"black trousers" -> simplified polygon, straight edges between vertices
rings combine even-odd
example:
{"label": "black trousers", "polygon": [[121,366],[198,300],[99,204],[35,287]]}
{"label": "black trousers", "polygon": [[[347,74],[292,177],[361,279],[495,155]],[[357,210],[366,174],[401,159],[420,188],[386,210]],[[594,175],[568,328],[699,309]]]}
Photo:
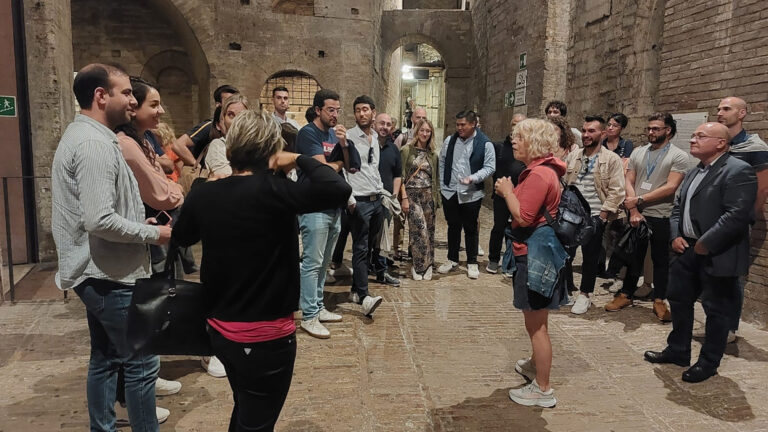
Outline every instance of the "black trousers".
{"label": "black trousers", "polygon": [[340,264],[343,260],[343,256],[346,245],[350,231],[350,223],[351,219],[347,210],[342,210],[341,214],[340,227],[340,232],[332,256],[332,262],[336,264]]}
{"label": "black trousers", "polygon": [[444,215],[448,226],[448,259],[455,262],[459,262],[459,253],[462,229],[464,230],[467,259],[467,264],[477,264],[477,256],[479,243],[478,220],[482,200],[459,204],[457,193],[451,199],[447,199],[441,195],[443,206]]}
{"label": "black trousers", "polygon": [[[653,295],[654,299],[665,299],[667,296],[667,288],[669,279],[670,245],[670,225],[669,218],[646,217],[645,218],[652,232],[649,242],[651,249],[651,256],[653,264],[653,278],[654,290]],[[647,250],[647,245],[644,247],[639,247],[633,259],[628,265],[627,273],[622,288],[619,292],[623,293],[632,298],[637,288],[637,283],[643,271],[644,263]]]}
{"label": "black trousers", "polygon": [[[378,235],[382,227],[384,216],[383,206],[380,198],[374,201],[357,201],[354,212],[350,216],[350,230],[353,242],[353,254],[352,258],[353,270],[353,276],[352,291],[357,292],[361,300],[368,295],[368,266],[371,255],[378,256],[380,249],[380,245],[377,241]],[[377,263],[373,263],[375,272],[382,277],[385,269]]]}
{"label": "black trousers", "polygon": [[506,227],[510,225],[509,218],[511,214],[504,199],[494,194],[493,199],[493,218],[494,224],[490,234],[488,253],[489,262],[497,263],[500,261],[502,244],[504,241],[504,232]]}
{"label": "black trousers", "polygon": [[[585,245],[581,246],[582,250],[582,274],[580,290],[582,293],[593,294],[597,276],[601,267],[601,260],[602,238],[605,225],[596,217],[592,218],[596,220],[595,224],[596,230],[594,235],[590,241]],[[571,258],[566,263],[566,280],[567,286],[575,288],[573,281],[573,276],[572,261],[575,256],[577,248],[570,248],[566,250]]]}
{"label": "black trousers", "polygon": [[285,401],[291,384],[297,347],[294,333],[279,339],[256,343],[239,343],[227,339],[215,330],[208,327],[214,353],[224,365],[229,383],[233,392],[234,404],[228,432],[253,431],[265,432],[273,431]]}
{"label": "black trousers", "polygon": [[695,254],[693,250],[694,240],[687,240],[690,246],[684,253],[673,258],[669,275],[670,283],[668,297],[671,308],[673,328],[667,339],[667,350],[679,357],[691,359],[691,344],[695,301],[700,297],[706,316],[706,336],[699,355],[698,363],[706,367],[717,368],[725,351],[731,316],[738,307],[739,297],[738,277],[718,277],[707,275],[703,270],[708,257]]}

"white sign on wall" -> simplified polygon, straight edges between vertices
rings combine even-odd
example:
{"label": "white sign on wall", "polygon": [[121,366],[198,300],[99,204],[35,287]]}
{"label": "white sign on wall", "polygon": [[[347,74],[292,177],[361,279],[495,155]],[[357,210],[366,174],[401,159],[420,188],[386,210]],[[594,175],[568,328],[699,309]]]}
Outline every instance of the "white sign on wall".
{"label": "white sign on wall", "polygon": [[515,96],[514,105],[517,106],[521,106],[526,104],[526,87],[522,87],[524,88],[519,88],[515,90]]}
{"label": "white sign on wall", "polygon": [[527,87],[527,74],[528,70],[526,69],[521,71],[517,72],[516,77],[516,89],[523,88]]}
{"label": "white sign on wall", "polygon": [[[673,114],[673,117],[676,121],[677,129],[675,137],[672,138],[671,143],[684,151],[690,155],[690,140],[689,142],[691,136],[697,127],[708,120],[708,112],[695,112],[693,113],[679,113]],[[691,156],[690,157],[690,166],[693,167],[700,161]]]}

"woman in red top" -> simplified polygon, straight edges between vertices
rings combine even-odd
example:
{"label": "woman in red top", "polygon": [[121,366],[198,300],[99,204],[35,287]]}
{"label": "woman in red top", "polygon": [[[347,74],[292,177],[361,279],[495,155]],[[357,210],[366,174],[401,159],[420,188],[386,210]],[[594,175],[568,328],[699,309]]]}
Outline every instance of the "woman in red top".
{"label": "woman in red top", "polygon": [[552,358],[552,349],[547,327],[548,311],[558,309],[563,293],[561,280],[556,283],[552,298],[547,298],[529,289],[528,272],[528,246],[524,240],[536,229],[547,224],[542,207],[555,218],[560,201],[561,189],[559,178],[566,173],[566,164],[553,154],[559,148],[556,127],[549,120],[527,119],[517,124],[512,134],[512,144],[516,158],[526,164],[526,169],[520,174],[518,186],[514,187],[509,177],[500,178],[495,185],[496,193],[504,198],[511,213],[513,233],[519,241],[513,242],[516,269],[513,277],[514,306],[523,311],[526,328],[530,337],[533,351],[531,358],[518,360],[515,370],[529,380],[530,384],[522,388],[510,390],[510,398],[517,403],[532,406],[553,407],[556,403],[549,381]]}

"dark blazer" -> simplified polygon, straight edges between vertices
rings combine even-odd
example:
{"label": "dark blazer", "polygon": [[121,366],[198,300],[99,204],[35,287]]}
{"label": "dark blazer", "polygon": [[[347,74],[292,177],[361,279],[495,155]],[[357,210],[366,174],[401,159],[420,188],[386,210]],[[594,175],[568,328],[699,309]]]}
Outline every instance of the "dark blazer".
{"label": "dark blazer", "polygon": [[[726,153],[715,162],[692,195],[690,202],[690,216],[693,227],[699,237],[698,241],[703,243],[709,252],[708,258],[704,266],[704,271],[711,276],[722,277],[744,276],[748,273],[749,263],[749,226],[753,219],[753,211],[757,190],[756,174],[750,165]],[[698,170],[694,168],[687,173],[682,183],[680,194],[676,197],[670,219],[671,231],[671,239],[683,236],[683,214],[689,187]]]}

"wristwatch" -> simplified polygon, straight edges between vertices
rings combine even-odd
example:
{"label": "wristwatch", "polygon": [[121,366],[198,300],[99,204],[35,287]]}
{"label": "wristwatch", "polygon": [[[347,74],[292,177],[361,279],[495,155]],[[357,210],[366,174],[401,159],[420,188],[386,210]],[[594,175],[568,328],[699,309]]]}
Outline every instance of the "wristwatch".
{"label": "wristwatch", "polygon": [[642,196],[638,196],[637,199],[637,205],[642,205],[644,202],[644,200]]}

